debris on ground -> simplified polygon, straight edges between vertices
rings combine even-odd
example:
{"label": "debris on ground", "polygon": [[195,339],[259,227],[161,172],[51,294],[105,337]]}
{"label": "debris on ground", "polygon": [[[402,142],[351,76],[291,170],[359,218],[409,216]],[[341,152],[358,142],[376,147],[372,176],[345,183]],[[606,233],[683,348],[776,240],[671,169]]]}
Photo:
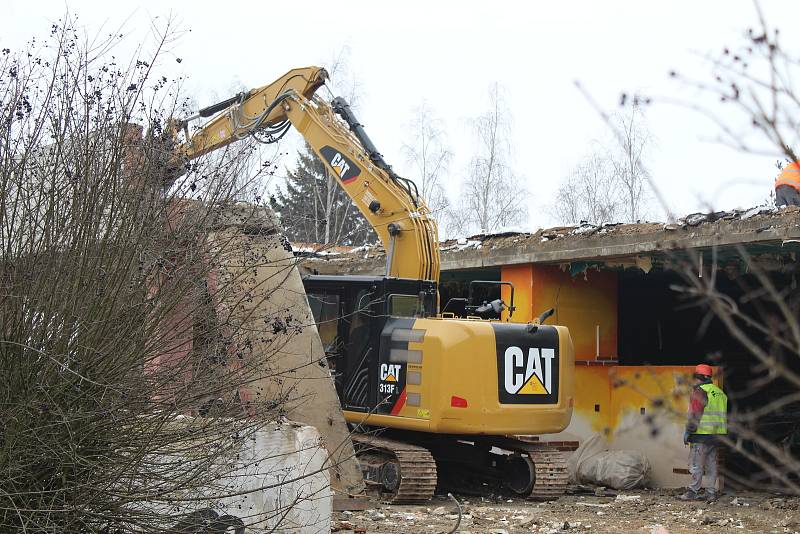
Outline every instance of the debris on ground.
{"label": "debris on ground", "polygon": [[[462,508],[462,516],[456,532],[463,534],[561,534],[602,533],[677,534],[730,532],[735,533],[758,532],[787,534],[800,532],[800,497],[758,493],[727,494],[714,503],[678,501],[672,490],[643,490],[599,497],[589,493],[566,495],[553,502],[534,502],[516,498],[456,496]],[[359,533],[372,534],[443,534],[452,532],[458,517],[452,502],[444,496],[438,496],[426,505],[383,505],[376,502],[369,511],[338,513],[331,530],[341,534]]]}

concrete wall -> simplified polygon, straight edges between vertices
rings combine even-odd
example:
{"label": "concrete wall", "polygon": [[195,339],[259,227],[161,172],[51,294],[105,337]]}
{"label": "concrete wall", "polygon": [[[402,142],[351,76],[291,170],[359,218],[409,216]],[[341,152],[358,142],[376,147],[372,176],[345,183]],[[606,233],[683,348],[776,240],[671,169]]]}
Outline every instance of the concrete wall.
{"label": "concrete wall", "polygon": [[333,463],[331,481],[334,489],[347,493],[361,493],[363,481],[324,352],[293,255],[285,249],[276,235],[244,235],[237,226],[219,230],[211,238],[225,247],[218,260],[222,268],[219,276],[227,284],[236,284],[236,290],[228,293],[227,302],[221,303],[231,314],[237,330],[236,347],[264,367],[264,377],[251,387],[261,403],[271,399],[284,404],[288,418],[317,428],[324,439]]}
{"label": "concrete wall", "polygon": [[[270,210],[246,205],[233,205],[218,213],[209,236],[211,247],[191,261],[206,262],[208,273],[204,281],[213,300],[214,311],[223,328],[229,365],[245,367],[262,378],[236,392],[256,417],[261,406],[273,417],[277,405],[286,417],[317,428],[330,455],[331,484],[334,490],[343,493],[360,493],[365,486],[319,336],[308,303],[295,259],[282,240],[279,223]],[[161,323],[165,341],[164,352],[150,366],[168,365],[190,355],[193,343],[192,326],[198,295],[190,295]],[[192,204],[177,205],[169,224],[178,224],[184,217],[192,217]],[[191,379],[191,368],[178,377],[178,381]]]}

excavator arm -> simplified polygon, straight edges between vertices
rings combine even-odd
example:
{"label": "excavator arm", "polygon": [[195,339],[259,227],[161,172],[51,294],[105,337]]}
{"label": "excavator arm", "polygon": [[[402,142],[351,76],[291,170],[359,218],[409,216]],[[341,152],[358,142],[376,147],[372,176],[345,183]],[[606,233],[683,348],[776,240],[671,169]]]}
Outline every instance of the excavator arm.
{"label": "excavator arm", "polygon": [[[286,116],[279,104],[284,95],[293,92],[310,99],[318,88],[324,84],[328,77],[326,70],[314,66],[292,70],[272,83],[243,93],[202,109],[195,115],[172,125],[173,130],[185,129],[187,142],[178,146],[178,155],[185,160],[191,160],[218,149],[257,132],[268,131],[283,131],[288,125]],[[211,116],[215,117],[189,136],[187,126],[190,121]]]}
{"label": "excavator arm", "polygon": [[331,104],[313,94],[327,80],[327,72],[323,68],[309,67],[291,71],[273,83],[237,96],[205,109],[177,125],[185,129],[189,120],[216,113],[215,117],[187,138],[186,142],[178,146],[178,154],[184,159],[190,160],[251,135],[265,136],[264,141],[272,142],[280,138],[291,124],[302,135],[377,233],[385,248],[387,256],[386,276],[391,277],[438,281],[440,265],[437,228],[428,208],[412,181],[398,176],[383,159],[346,102],[336,97]]}

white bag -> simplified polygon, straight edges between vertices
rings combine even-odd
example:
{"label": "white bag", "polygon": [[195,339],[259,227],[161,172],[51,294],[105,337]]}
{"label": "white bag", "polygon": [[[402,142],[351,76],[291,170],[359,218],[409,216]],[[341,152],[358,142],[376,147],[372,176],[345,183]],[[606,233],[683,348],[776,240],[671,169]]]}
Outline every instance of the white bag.
{"label": "white bag", "polygon": [[574,453],[568,465],[571,482],[597,485],[622,490],[627,490],[644,486],[648,480],[651,468],[647,457],[640,451],[615,450],[609,451],[607,441],[599,434],[595,434],[584,442]]}

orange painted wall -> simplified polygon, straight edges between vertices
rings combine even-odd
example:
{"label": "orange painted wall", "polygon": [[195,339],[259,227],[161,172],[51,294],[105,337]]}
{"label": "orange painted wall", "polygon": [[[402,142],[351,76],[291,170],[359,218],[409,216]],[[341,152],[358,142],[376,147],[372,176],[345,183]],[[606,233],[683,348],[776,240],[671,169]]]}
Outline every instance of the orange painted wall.
{"label": "orange painted wall", "polygon": [[[599,324],[601,358],[617,359],[618,280],[616,273],[589,270],[574,277],[556,265],[523,264],[502,267],[501,278],[515,284],[515,304],[517,309],[511,318],[512,322],[528,322],[550,308],[556,308],[556,313],[548,322],[569,327],[576,352],[576,360],[595,360],[597,355],[596,332]],[[507,303],[511,291],[503,288],[503,298]]]}
{"label": "orange painted wall", "polygon": [[[516,308],[511,318],[511,322],[526,323],[530,321],[534,318],[531,305],[533,274],[533,264],[523,264],[518,265],[503,266],[501,269],[501,280],[513,283],[515,291],[515,295],[514,304]],[[501,297],[506,303],[510,303],[510,288],[507,286],[501,286]],[[507,312],[503,312],[503,320],[507,319]]]}

